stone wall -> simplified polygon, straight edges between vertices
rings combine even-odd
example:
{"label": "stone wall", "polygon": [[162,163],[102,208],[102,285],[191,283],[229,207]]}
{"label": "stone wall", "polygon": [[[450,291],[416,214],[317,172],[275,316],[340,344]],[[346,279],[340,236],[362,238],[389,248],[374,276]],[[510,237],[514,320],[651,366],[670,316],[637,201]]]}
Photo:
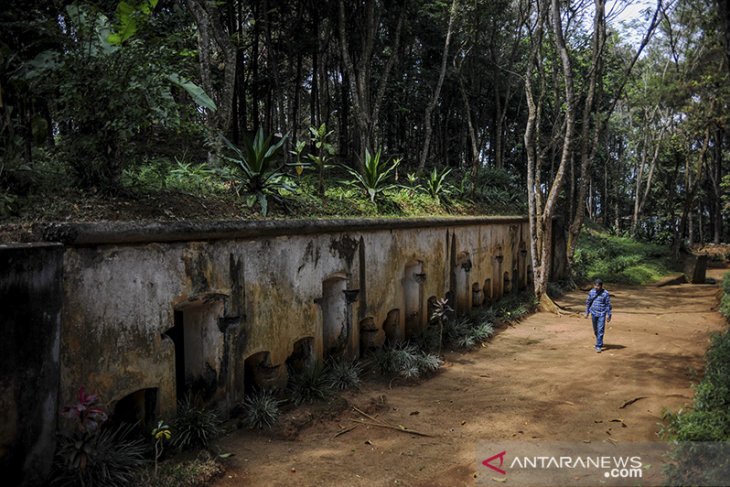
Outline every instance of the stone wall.
{"label": "stone wall", "polygon": [[283,386],[287,378],[287,366],[337,355],[356,357],[366,348],[381,345],[387,336],[394,340],[417,333],[427,324],[428,300],[449,295],[458,312],[492,301],[528,285],[527,224],[523,218],[488,218],[349,220],[306,222],[245,222],[203,225],[185,224],[134,226],[75,225],[49,228],[47,236],[66,242],[61,380],[63,403],[71,400],[80,385],[101,395],[112,411],[120,399],[137,395],[141,399],[121,404],[138,404],[135,416],[172,415],[183,390],[194,390],[225,411],[235,406],[252,387]]}

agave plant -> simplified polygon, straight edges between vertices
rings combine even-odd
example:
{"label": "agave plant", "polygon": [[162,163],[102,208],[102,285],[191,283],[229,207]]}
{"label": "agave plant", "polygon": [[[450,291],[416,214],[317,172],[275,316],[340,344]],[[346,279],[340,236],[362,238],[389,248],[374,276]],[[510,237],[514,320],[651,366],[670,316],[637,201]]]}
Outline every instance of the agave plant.
{"label": "agave plant", "polygon": [[444,168],[440,173],[435,167],[430,174],[428,179],[426,182],[426,190],[430,196],[440,203],[440,197],[443,195],[447,195],[451,192],[445,181],[447,175],[451,172],[451,168]]}
{"label": "agave plant", "polygon": [[374,204],[376,197],[384,191],[395,187],[395,185],[387,183],[387,179],[391,172],[395,170],[401,162],[400,158],[393,159],[390,163],[381,159],[381,150],[378,150],[373,156],[366,148],[363,172],[359,172],[351,168],[346,168],[353,177],[349,184],[361,187],[366,193]]}
{"label": "agave plant", "polygon": [[236,188],[237,194],[242,192],[248,195],[247,203],[252,207],[258,201],[262,215],[266,216],[268,207],[268,195],[278,199],[279,191],[284,190],[292,191],[293,189],[288,177],[282,171],[282,165],[276,165],[277,153],[285,142],[286,137],[282,137],[278,142],[272,144],[272,136],[264,137],[263,130],[259,128],[253,140],[245,140],[243,149],[237,147],[225,138],[223,139],[234,156],[224,158],[233,164],[238,170],[238,177],[239,183]]}

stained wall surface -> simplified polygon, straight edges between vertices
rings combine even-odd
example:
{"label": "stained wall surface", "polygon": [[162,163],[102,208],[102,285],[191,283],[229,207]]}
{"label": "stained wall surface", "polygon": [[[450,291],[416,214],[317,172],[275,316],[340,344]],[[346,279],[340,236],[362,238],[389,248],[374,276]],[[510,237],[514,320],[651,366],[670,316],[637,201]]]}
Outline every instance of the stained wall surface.
{"label": "stained wall surface", "polygon": [[114,230],[85,227],[57,233],[67,244],[64,260],[61,372],[62,401],[69,402],[82,383],[111,404],[142,389],[156,390],[153,413],[171,416],[182,389],[194,389],[224,410],[230,410],[258,380],[280,385],[286,382],[286,363],[298,341],[310,338],[315,359],[341,354],[356,358],[366,346],[381,344],[387,334],[405,338],[427,326],[428,298],[449,296],[458,313],[500,298],[503,294],[527,287],[529,259],[525,250],[528,231],[525,219],[492,217],[427,220],[330,221],[314,228],[280,225],[235,227],[219,233],[211,230],[182,232],[163,227]]}

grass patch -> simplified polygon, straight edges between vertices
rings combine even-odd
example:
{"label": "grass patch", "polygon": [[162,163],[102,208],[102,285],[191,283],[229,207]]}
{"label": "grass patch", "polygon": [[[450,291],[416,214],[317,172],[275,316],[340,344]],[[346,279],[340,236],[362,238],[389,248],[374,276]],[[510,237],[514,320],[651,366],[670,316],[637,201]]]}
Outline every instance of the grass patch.
{"label": "grass patch", "polygon": [[213,480],[221,476],[224,472],[224,467],[220,462],[204,451],[200,454],[195,459],[181,462],[173,460],[169,460],[161,463],[156,476],[151,468],[143,471],[138,481],[133,484],[143,487],[203,487],[211,484]]}
{"label": "grass patch", "polygon": [[578,279],[591,280],[599,277],[607,282],[642,285],[654,282],[675,271],[670,249],[660,245],[639,241],[626,237],[611,235],[601,229],[586,226],[580,236],[574,258],[573,269]]}
{"label": "grass patch", "polygon": [[[705,374],[702,380],[696,385],[693,406],[689,411],[665,412],[664,417],[666,424],[662,431],[662,435],[666,440],[677,443],[672,452],[673,463],[669,465],[666,472],[671,485],[697,485],[698,479],[702,481],[701,485],[718,485],[717,480],[726,480],[730,474],[730,460],[722,449],[714,450],[699,446],[695,442],[730,442],[730,330],[726,330],[722,333],[714,335],[706,356]],[[730,273],[726,273],[723,279],[723,305],[727,306],[727,299],[730,294]],[[700,454],[693,454],[692,449],[702,448]],[[723,313],[727,319],[729,314]]]}

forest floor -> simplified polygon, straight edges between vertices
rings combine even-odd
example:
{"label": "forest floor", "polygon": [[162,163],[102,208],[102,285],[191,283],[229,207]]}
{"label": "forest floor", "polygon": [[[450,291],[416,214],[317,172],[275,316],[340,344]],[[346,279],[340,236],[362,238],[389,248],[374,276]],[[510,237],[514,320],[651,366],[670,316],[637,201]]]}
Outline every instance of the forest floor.
{"label": "forest floor", "polygon": [[[478,442],[529,440],[599,443],[657,442],[664,409],[676,410],[690,405],[693,393],[691,385],[701,376],[710,333],[724,329],[725,321],[716,310],[720,288],[713,284],[691,285],[660,286],[607,286],[613,297],[614,317],[607,327],[604,353],[595,353],[591,323],[580,315],[533,314],[518,324],[502,329],[486,346],[469,353],[447,353],[445,366],[437,376],[415,385],[369,381],[359,391],[344,395],[347,404],[331,414],[305,418],[300,429],[285,435],[275,432],[236,431],[221,439],[218,446],[231,454],[225,475],[213,485],[217,487],[241,486],[401,485],[414,486],[448,486],[473,485],[477,476],[489,476],[478,470],[475,460]],[[432,436],[418,436],[384,428],[358,425],[354,421],[370,421],[351,407],[394,425],[400,425]],[[557,301],[577,314],[583,310],[585,292],[575,290]],[[708,276],[719,281],[726,269],[709,269]],[[489,484],[500,485],[488,477],[480,479]]]}

